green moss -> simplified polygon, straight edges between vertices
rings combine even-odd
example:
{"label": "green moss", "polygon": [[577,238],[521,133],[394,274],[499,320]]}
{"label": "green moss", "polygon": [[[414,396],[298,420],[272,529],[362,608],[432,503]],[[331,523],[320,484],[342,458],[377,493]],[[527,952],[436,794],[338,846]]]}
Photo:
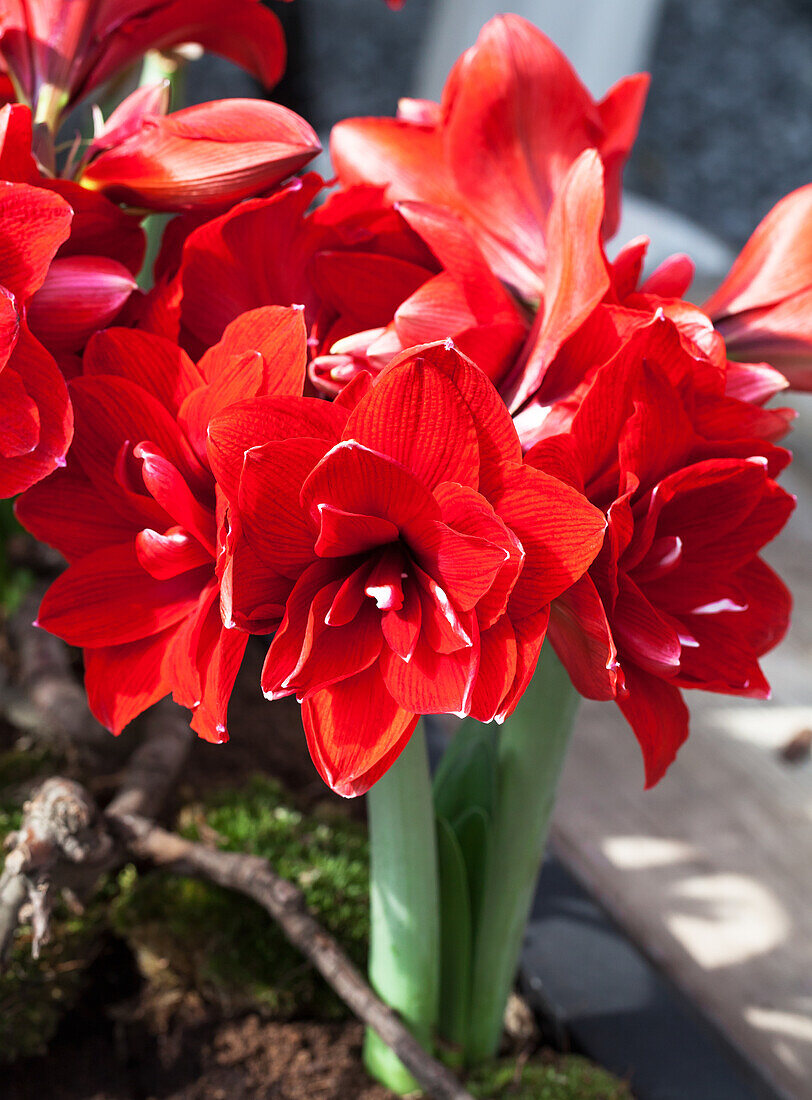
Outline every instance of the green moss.
{"label": "green moss", "polygon": [[[113,925],[132,945],[143,972],[156,987],[196,993],[225,1013],[252,1008],[268,1016],[311,1015],[325,1019],[345,1015],[345,1007],[288,941],[262,908],[244,897],[209,884],[154,871],[140,877],[131,866],[120,875],[120,894],[113,906]],[[368,927],[368,849],[364,828],[339,816],[304,815],[291,804],[275,781],[254,777],[242,790],[213,793],[203,804],[188,809],[180,816],[180,830],[189,838],[216,842],[223,849],[250,852],[268,859],[277,872],[302,888],[308,905],[360,966],[365,962]]]}
{"label": "green moss", "polygon": [[[23,927],[17,937],[8,964],[0,975],[0,1063],[44,1052],[65,1012],[75,1003],[82,989],[86,963],[104,931],[103,905],[95,901],[82,915],[73,915],[61,904],[57,905],[51,927],[51,941],[43,946],[38,961],[31,957],[30,929]],[[20,827],[23,803],[33,779],[52,770],[54,761],[47,752],[31,751],[11,751],[0,754],[0,838]],[[4,860],[0,854],[0,869]]]}
{"label": "green moss", "polygon": [[6,550],[7,543],[13,537],[21,533],[22,529],[15,519],[13,509],[13,500],[2,500],[0,504],[0,610],[9,615],[15,611],[34,580],[33,574],[27,568],[12,566],[8,560]]}
{"label": "green moss", "polygon": [[632,1096],[626,1084],[580,1056],[566,1055],[544,1062],[530,1062],[519,1068],[515,1060],[500,1062],[477,1071],[469,1077],[466,1083],[472,1095],[480,1100],[632,1100]]}

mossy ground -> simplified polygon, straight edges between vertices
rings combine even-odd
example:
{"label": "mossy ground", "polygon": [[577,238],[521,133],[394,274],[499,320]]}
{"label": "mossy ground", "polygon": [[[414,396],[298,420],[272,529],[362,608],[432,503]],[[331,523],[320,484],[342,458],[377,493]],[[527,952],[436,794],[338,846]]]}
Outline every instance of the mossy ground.
{"label": "mossy ground", "polygon": [[472,1095],[480,1100],[633,1100],[627,1085],[582,1057],[574,1055],[561,1055],[549,1060],[528,1062],[522,1068],[514,1061],[504,1061],[475,1072],[466,1083]]}
{"label": "mossy ground", "polygon": [[[226,1014],[251,1009],[269,1017],[311,1016],[319,1019],[345,1016],[344,1006],[256,903],[210,884],[155,871],[142,876],[129,866],[119,877],[120,892],[112,907],[113,927],[133,947],[143,974],[160,989],[194,993]],[[219,791],[181,813],[179,831],[191,838],[213,842],[223,849],[250,852],[269,860],[278,873],[298,885],[318,920],[334,935],[357,964],[364,965],[368,935],[368,848],[364,828],[343,817],[300,813],[273,780],[255,776],[239,791]]]}

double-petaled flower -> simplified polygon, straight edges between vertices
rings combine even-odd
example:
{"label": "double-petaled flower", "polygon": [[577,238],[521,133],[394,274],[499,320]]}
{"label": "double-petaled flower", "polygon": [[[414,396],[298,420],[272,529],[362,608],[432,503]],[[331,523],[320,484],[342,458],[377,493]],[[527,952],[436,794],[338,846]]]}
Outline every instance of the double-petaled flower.
{"label": "double-petaled flower", "polygon": [[618,352],[589,376],[575,402],[551,413],[542,439],[527,455],[528,464],[562,478],[586,494],[607,516],[604,545],[587,573],[553,604],[549,636],[579,692],[590,698],[616,700],[642,745],[648,786],[659,780],[688,734],[688,715],[680,689],[691,688],[763,698],[770,692],[757,660],[781,639],[789,622],[790,598],[786,588],[757,554],[784,526],[794,502],[773,480],[790,459],[773,441],[786,431],[787,416],[750,402],[731,394],[724,364],[688,350],[677,326],[660,314],[640,327],[623,342]]}
{"label": "double-petaled flower", "polygon": [[18,500],[18,517],[30,531],[62,552],[70,566],[47,592],[39,613],[39,625],[85,649],[86,684],[91,708],[101,722],[116,733],[151,704],[171,692],[176,701],[194,711],[192,725],[206,740],[226,740],[226,708],[247,639],[245,633],[222,626],[216,566],[222,549],[224,503],[209,466],[206,449],[208,422],[217,411],[240,398],[271,394],[301,395],[305,377],[304,333],[300,310],[268,308],[245,315],[229,326],[222,339],[196,365],[181,349],[161,337],[126,329],[111,329],[92,338],[84,358],[84,374],[70,384],[77,428],[66,466]]}
{"label": "double-petaled flower", "polygon": [[391,362],[371,387],[368,375],[358,376],[333,404],[311,399],[275,397],[238,403],[211,420],[209,454],[213,470],[231,505],[223,590],[228,617],[248,631],[275,632],[263,670],[262,687],[270,699],[294,694],[301,700],[310,753],[325,780],[342,795],[361,794],[393,763],[409,738],[419,715],[430,711],[469,714],[484,722],[509,715],[532,675],[548,622],[549,604],[586,570],[601,542],[606,520],[579,492],[523,464],[519,441],[505,406],[486,376],[448,342],[410,350]]}
{"label": "double-petaled flower", "polygon": [[636,135],[649,80],[645,75],[624,78],[599,102],[594,101],[563,54],[533,25],[515,15],[498,16],[485,25],[476,44],[461,56],[448,76],[441,102],[401,100],[399,118],[350,119],[335,126],[331,139],[332,158],[342,183],[371,183],[386,187],[389,200],[417,200],[452,208],[463,217],[496,275],[526,298],[536,300],[545,295],[548,244],[546,226],[553,202],[574,162],[585,149],[596,149],[605,168],[607,200],[602,229],[605,237],[613,234],[618,224],[622,169]]}

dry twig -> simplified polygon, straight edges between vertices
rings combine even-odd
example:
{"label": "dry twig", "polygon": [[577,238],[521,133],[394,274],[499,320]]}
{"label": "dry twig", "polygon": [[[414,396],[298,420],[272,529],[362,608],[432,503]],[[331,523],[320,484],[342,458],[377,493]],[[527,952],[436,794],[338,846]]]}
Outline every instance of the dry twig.
{"label": "dry twig", "polygon": [[[48,916],[47,899],[55,886],[72,888],[77,867],[96,873],[132,857],[181,874],[203,878],[244,894],[261,904],[361,1021],[372,1029],[391,1047],[426,1092],[437,1100],[473,1100],[454,1075],[422,1049],[395,1012],[379,999],[334,939],[321,927],[307,908],[301,890],[275,873],[266,861],[252,855],[220,851],[185,839],[122,807],[138,800],[137,788],[124,793],[101,815],[89,794],[73,781],[57,778],[48,780],[27,805],[22,828],[16,836],[0,885],[0,931],[13,932],[22,902],[34,889],[40,893],[35,906],[35,944],[43,938]],[[20,882],[27,887],[20,898]]]}

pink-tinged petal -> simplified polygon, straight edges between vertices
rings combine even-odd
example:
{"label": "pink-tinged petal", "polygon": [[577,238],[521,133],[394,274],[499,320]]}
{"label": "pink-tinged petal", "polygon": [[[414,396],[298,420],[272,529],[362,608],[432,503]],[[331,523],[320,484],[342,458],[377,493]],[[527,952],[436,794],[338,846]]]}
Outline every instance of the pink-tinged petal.
{"label": "pink-tinged petal", "polygon": [[165,79],[153,84],[139,87],[123,99],[110,115],[100,126],[96,126],[93,138],[87,149],[86,155],[91,156],[104,149],[113,147],[138,132],[145,118],[154,115],[163,115],[168,112],[170,104],[170,81]]}
{"label": "pink-tinged petal", "polygon": [[761,222],[745,246],[721,286],[704,304],[703,310],[716,321],[731,315],[773,304],[812,286],[812,183],[794,191],[779,202]]}
{"label": "pink-tinged petal", "polygon": [[666,772],[688,735],[689,714],[680,692],[675,686],[639,669],[630,663],[623,666],[627,693],[616,701],[633,730],[642,750],[645,768],[645,785],[647,789],[656,785]]}
{"label": "pink-tinged petal", "polygon": [[454,382],[416,354],[396,369],[388,371],[351,413],[343,434],[344,440],[353,440],[372,450],[388,456],[406,468],[430,490],[445,480],[477,487],[479,468],[478,440],[473,418]]}
{"label": "pink-tinged petal", "polygon": [[144,120],[139,132],[95,158],[82,174],[82,186],[103,191],[111,200],[154,210],[171,211],[206,208],[234,202],[266,190],[304,166],[321,150],[318,139],[311,127],[295,113],[277,104],[260,100],[230,99],[189,107],[167,116],[153,116]]}
{"label": "pink-tinged petal", "polygon": [[15,513],[20,523],[38,539],[55,547],[70,562],[103,547],[128,541],[134,538],[138,529],[134,522],[117,512],[106,498],[95,489],[91,482],[78,473],[63,468],[57,470],[47,478],[29,489],[15,503]]}
{"label": "pink-tinged petal", "polygon": [[786,377],[767,363],[742,363],[730,361],[727,365],[725,380],[725,395],[740,401],[759,405],[789,387],[789,383]]}
{"label": "pink-tinged petal", "polygon": [[217,482],[230,501],[236,501],[239,481],[242,471],[245,453],[250,449],[267,443],[299,437],[325,439],[331,445],[339,441],[347,416],[346,410],[326,401],[310,398],[271,396],[238,402],[214,416],[209,425],[208,457]]}
{"label": "pink-tinged petal", "polygon": [[24,304],[43,283],[52,260],[60,246],[69,236],[73,213],[69,205],[57,195],[39,187],[0,181],[0,283]]}
{"label": "pink-tinged petal", "polygon": [[682,647],[677,632],[667,619],[655,609],[631,579],[622,574],[619,578],[619,593],[612,615],[612,630],[623,659],[628,657],[639,667],[658,676],[671,677],[679,670]]}
{"label": "pink-tinged petal", "polygon": [[640,293],[654,295],[666,298],[682,298],[687,292],[693,280],[696,265],[690,257],[682,253],[677,253],[666,258],[651,274],[640,287]]}
{"label": "pink-tinged petal", "polygon": [[245,537],[255,554],[273,570],[295,580],[315,558],[316,526],[299,499],[303,484],[329,447],[329,442],[320,439],[296,438],[266,444],[247,450],[239,486],[238,501],[240,520]]}
{"label": "pink-tinged petal", "polygon": [[[227,324],[244,313],[268,304],[313,306],[313,294],[305,275],[305,266],[312,253],[312,245],[305,213],[322,186],[322,179],[312,172],[300,179],[295,179],[270,197],[239,204],[227,213],[204,224],[190,234],[184,246],[180,275],[184,294],[180,304],[183,326],[198,342],[201,348],[209,347],[220,339]],[[274,240],[274,249],[268,250],[267,240]]]}
{"label": "pink-tinged petal", "polygon": [[121,645],[86,648],[84,653],[85,683],[90,709],[99,722],[115,735],[119,735],[128,724],[171,691],[171,683],[163,676],[162,666],[164,654],[178,628],[170,627],[158,634]]}
{"label": "pink-tinged petal", "polygon": [[70,236],[59,249],[59,257],[90,255],[105,257],[120,262],[134,275],[138,274],[143,264],[146,248],[146,237],[137,215],[126,212],[100,194],[93,192],[73,181],[62,179],[41,179],[40,185],[62,197],[73,210]]}
{"label": "pink-tinged petal", "polygon": [[479,632],[475,628],[472,644],[453,653],[438,653],[425,641],[422,632],[411,658],[407,661],[386,647],[381,651],[380,668],[385,683],[392,696],[404,709],[419,713],[443,713],[468,714],[474,682],[479,669]]}
{"label": "pink-tinged petal", "polygon": [[521,462],[521,446],[512,421],[504,402],[491,382],[479,368],[449,341],[407,350],[393,360],[381,375],[381,379],[417,359],[443,373],[452,382],[472,416],[477,437],[480,463],[478,489],[487,497],[499,480],[501,468],[506,463]]}
{"label": "pink-tinged petal", "polygon": [[522,570],[511,595],[508,607],[512,619],[523,618],[538,611],[582,576],[596,556],[603,542],[606,521],[602,513],[571,487],[528,466],[516,466],[504,470],[502,491],[494,504],[496,512],[519,540],[526,554]]}
{"label": "pink-tinged petal", "polygon": [[767,360],[785,374],[794,390],[812,391],[812,322],[809,317],[812,306],[812,286],[773,305],[744,312],[717,322],[717,327],[727,344],[729,354],[742,359]]}
{"label": "pink-tinged petal", "polygon": [[397,462],[354,441],[342,441],[331,449],[313,470],[301,488],[301,502],[315,524],[319,523],[319,505],[326,503],[341,510],[389,520],[407,534],[413,525],[439,517],[439,508],[433,496],[421,481]]}
{"label": "pink-tinged petal", "polygon": [[90,340],[83,358],[83,371],[85,375],[110,375],[125,378],[148,392],[175,417],[185,398],[204,382],[202,373],[183,350],[166,338],[129,328],[115,328],[97,334]]}
{"label": "pink-tinged petal", "polygon": [[303,701],[302,712],[308,746],[315,765],[325,782],[334,790],[345,797],[361,796],[393,764],[411,736],[419,716],[397,705],[385,687],[377,666],[373,666],[358,675],[315,694]]}
{"label": "pink-tinged petal", "polygon": [[80,351],[93,333],[112,323],[138,285],[129,270],[117,261],[95,256],[78,256],[54,259],[45,280],[30,302],[27,315],[33,334],[50,349],[57,351]]}
{"label": "pink-tinged petal", "polygon": [[[442,120],[442,114],[440,106],[437,102],[431,100],[403,97],[398,100],[397,117],[402,120],[421,126],[432,127],[439,125]],[[397,0],[388,0],[390,7],[398,8],[403,4]]]}
{"label": "pink-tinged petal", "polygon": [[480,659],[478,672],[471,696],[469,714],[478,721],[485,722],[492,721],[500,711],[502,702],[513,684],[517,666],[517,646],[515,633],[508,617],[504,615],[480,635]]}
{"label": "pink-tinged petal", "polygon": [[20,377],[14,369],[7,367],[0,374],[0,460],[29,455],[37,448],[40,438],[40,415],[36,404],[27,392]]}
{"label": "pink-tinged petal", "polygon": [[251,72],[269,88],[277,83],[283,73],[286,55],[284,36],[277,16],[253,0],[175,0],[169,3],[144,4],[134,10],[112,4],[106,6],[105,17],[98,30],[102,50],[82,88],[83,93],[104,82],[137,59],[148,49],[166,50],[188,42],[197,43],[207,50],[227,58]]}
{"label": "pink-tinged petal", "polygon": [[39,419],[39,440],[37,446],[28,453],[0,459],[0,498],[7,498],[25,490],[64,464],[66,454],[73,435],[73,413],[64,380],[54,359],[30,334],[24,325],[20,330],[9,365],[2,373],[12,369],[20,379],[27,395],[36,407]]}
{"label": "pink-tinged petal", "polygon": [[175,527],[162,534],[149,528],[139,532],[135,539],[136,553],[139,563],[151,576],[159,580],[168,579],[211,562],[211,555],[198,541],[190,536],[183,528]]}
{"label": "pink-tinged petal", "polygon": [[38,621],[41,626],[73,645],[96,647],[128,643],[157,633],[178,622],[192,610],[210,573],[209,569],[199,569],[168,581],[156,580],[147,574],[138,562],[134,544],[126,544],[97,550],[70,566],[49,588],[41,604]]}
{"label": "pink-tinged petal", "polygon": [[575,161],[554,198],[547,228],[547,265],[545,274],[543,309],[539,310],[526,361],[520,362],[513,386],[509,386],[509,407],[515,411],[540,387],[548,365],[567,338],[575,332],[603,298],[610,284],[609,275],[601,244],[601,228],[604,210],[603,170],[600,158],[595,150],[587,150]]}
{"label": "pink-tinged petal", "polygon": [[347,512],[327,504],[320,504],[319,515],[320,524],[318,537],[315,544],[315,552],[322,557],[335,557],[351,555],[364,552],[397,540],[399,536],[398,528],[389,520]]}
{"label": "pink-tinged petal", "polygon": [[618,693],[619,671],[617,651],[605,609],[595,586],[589,575],[585,575],[557,599],[551,606],[549,633],[550,642],[564,665],[576,690],[587,698],[605,700],[615,698]]}

